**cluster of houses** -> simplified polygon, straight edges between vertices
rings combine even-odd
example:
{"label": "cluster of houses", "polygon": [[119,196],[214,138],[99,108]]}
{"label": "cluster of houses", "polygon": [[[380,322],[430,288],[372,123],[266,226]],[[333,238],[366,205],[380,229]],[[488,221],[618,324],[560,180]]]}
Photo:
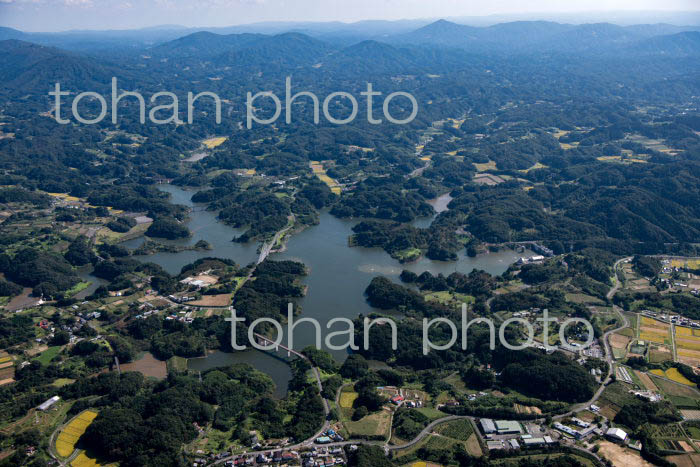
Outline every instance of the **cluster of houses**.
{"label": "cluster of houses", "polygon": [[306,451],[301,454],[303,467],[325,467],[337,465],[344,465],[347,463],[343,449],[339,447],[333,448],[314,448],[310,451]]}
{"label": "cluster of houses", "polygon": [[670,314],[660,313],[655,312],[650,310],[641,310],[642,315],[659,320],[665,322],[681,326],[696,328],[700,328],[700,323],[683,316]]}
{"label": "cluster of houses", "polygon": [[179,304],[188,302],[196,300],[196,297],[188,295],[180,294],[174,294],[168,296],[168,299],[174,302]]}
{"label": "cluster of houses", "polygon": [[318,444],[328,444],[334,442],[340,442],[345,441],[343,437],[333,429],[329,429],[319,437],[314,441]]}
{"label": "cluster of houses", "polygon": [[[227,467],[242,466],[272,466],[301,465],[305,467],[326,467],[344,465],[347,463],[343,449],[339,447],[326,449],[328,448],[313,448],[300,453],[293,450],[280,450],[254,454],[243,454],[226,461],[223,465]],[[207,460],[199,459],[204,462],[198,465],[205,465]]]}

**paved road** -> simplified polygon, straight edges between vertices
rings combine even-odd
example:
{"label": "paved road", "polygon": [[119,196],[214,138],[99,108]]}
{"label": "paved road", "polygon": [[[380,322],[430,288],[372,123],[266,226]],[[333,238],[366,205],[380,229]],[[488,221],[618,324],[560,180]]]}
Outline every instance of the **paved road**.
{"label": "paved road", "polygon": [[401,445],[387,446],[386,449],[391,451],[396,450],[400,450],[408,448],[418,443],[426,436],[430,434],[435,427],[441,424],[455,420],[468,419],[473,417],[466,416],[462,416],[452,415],[434,421],[427,426],[412,440],[406,443]]}

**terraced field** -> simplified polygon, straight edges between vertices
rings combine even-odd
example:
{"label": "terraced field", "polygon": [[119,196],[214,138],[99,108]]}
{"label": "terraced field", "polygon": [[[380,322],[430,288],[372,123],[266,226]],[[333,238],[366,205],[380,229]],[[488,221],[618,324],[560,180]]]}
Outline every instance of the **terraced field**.
{"label": "terraced field", "polygon": [[339,196],[342,190],[340,186],[337,181],[328,176],[324,167],[322,163],[317,161],[311,161],[310,166],[314,174],[331,189],[332,192]]}

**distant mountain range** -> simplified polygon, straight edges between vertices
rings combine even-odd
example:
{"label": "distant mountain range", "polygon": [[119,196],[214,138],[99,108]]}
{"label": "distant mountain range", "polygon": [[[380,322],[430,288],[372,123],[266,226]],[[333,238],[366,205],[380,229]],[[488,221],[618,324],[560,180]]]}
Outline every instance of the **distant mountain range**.
{"label": "distant mountain range", "polygon": [[[487,27],[473,27],[440,20],[409,33],[390,37],[387,42],[398,44],[413,44],[452,47],[459,48],[473,52],[562,52],[607,52],[627,47],[634,49],[645,40],[655,37],[695,31],[700,28],[684,27],[663,24],[647,25],[639,25],[624,27],[606,23],[576,25],[539,21],[523,21],[499,24]],[[653,45],[649,44],[636,50],[654,54]],[[689,53],[687,47],[674,49],[676,53]],[[663,47],[660,40],[658,45]]]}
{"label": "distant mountain range", "polygon": [[[606,53],[623,49],[628,52],[688,55],[698,53],[694,38],[698,32],[692,28],[658,24],[623,27],[607,23],[575,25],[538,21],[505,23],[487,27],[474,27],[440,20],[413,31],[371,40],[399,47],[413,46],[458,48],[473,53],[488,53],[492,52],[515,53],[543,52]],[[204,58],[224,55],[230,59],[239,59],[255,51],[260,59],[279,60],[278,54],[293,53],[303,56],[318,58],[334,49],[343,51],[343,45],[322,41],[300,33],[289,33],[273,36],[249,33],[222,35],[205,32],[198,32],[151,48],[152,54],[179,57],[198,56]],[[350,46],[356,48],[367,41],[360,41]]]}
{"label": "distant mountain range", "polygon": [[[464,69],[476,60],[487,60],[495,54],[502,58],[536,55],[599,58],[616,58],[656,56],[662,58],[700,58],[700,32],[692,28],[660,24],[623,27],[607,23],[576,25],[540,21],[504,23],[486,27],[476,27],[440,20],[411,31],[363,41],[328,41],[297,32],[268,35],[253,33],[223,34],[201,31],[182,36],[155,44],[135,46],[133,42],[107,41],[115,49],[110,53],[78,53],[29,42],[46,36],[26,33],[8,28],[0,28],[0,59],[3,64],[0,77],[7,87],[46,88],[47,84],[59,80],[65,83],[73,81],[88,84],[108,83],[111,76],[119,75],[127,83],[130,71],[143,82],[143,70],[157,63],[174,63],[178,70],[184,70],[198,62],[206,72],[215,69],[231,69],[238,73],[290,71],[301,67],[311,67],[348,76],[364,72],[417,74]],[[153,29],[148,33],[163,34],[165,30]],[[93,33],[72,32],[76,35]]]}
{"label": "distant mountain range", "polygon": [[[29,33],[6,27],[0,27],[0,40],[17,39],[74,51],[93,53],[136,51],[152,48],[196,34],[203,38],[208,35],[229,36],[230,41],[238,41],[250,36],[271,36],[292,32],[303,34],[330,43],[337,47],[345,47],[367,40],[374,40],[400,44],[427,44],[471,49],[486,48],[491,50],[498,49],[556,46],[558,40],[562,39],[570,43],[576,43],[580,40],[593,40],[592,45],[608,41],[624,42],[700,29],[700,13],[689,13],[681,16],[647,15],[639,19],[678,20],[682,17],[695,26],[677,26],[670,24],[638,24],[630,26],[623,26],[607,23],[573,24],[550,21],[508,21],[508,17],[461,18],[454,21],[403,20],[399,21],[374,20],[351,23],[333,22],[268,22],[217,28],[187,28],[175,25],[166,25],[142,29],[97,31],[81,30],[53,33]],[[577,23],[586,21],[585,17],[570,19]],[[181,56],[186,56],[186,52],[180,52]]]}

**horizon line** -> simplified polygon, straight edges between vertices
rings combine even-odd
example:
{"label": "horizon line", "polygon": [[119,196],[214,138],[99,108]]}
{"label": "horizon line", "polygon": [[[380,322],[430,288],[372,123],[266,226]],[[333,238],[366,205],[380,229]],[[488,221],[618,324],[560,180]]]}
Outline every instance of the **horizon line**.
{"label": "horizon line", "polygon": [[[442,20],[453,22],[475,19],[479,19],[517,17],[528,18],[524,19],[496,22],[490,25],[521,21],[545,21],[576,25],[604,23],[616,24],[613,19],[591,22],[561,22],[550,19],[540,18],[540,15],[576,16],[582,14],[605,14],[609,15],[626,14],[652,14],[656,13],[673,14],[691,13],[700,15],[700,6],[695,10],[688,9],[676,10],[582,10],[573,12],[561,11],[494,13],[483,15],[421,17],[394,19],[368,18],[359,20],[348,21],[344,20],[323,20],[313,21],[291,20],[272,20],[241,23],[234,23],[222,26],[186,26],[182,24],[156,24],[138,27],[102,29],[97,28],[77,29],[62,29],[53,31],[21,29],[17,27],[0,23],[0,27],[11,29],[24,33],[33,34],[58,34],[104,32],[126,32],[156,30],[160,29],[164,31],[173,30],[211,30],[241,27],[299,25],[310,25],[337,24],[348,26],[371,22],[399,23],[404,22],[425,22],[430,23]],[[689,26],[700,26],[700,21],[683,24],[664,23],[663,21],[634,23],[627,25],[656,24],[669,24],[680,27]]]}

